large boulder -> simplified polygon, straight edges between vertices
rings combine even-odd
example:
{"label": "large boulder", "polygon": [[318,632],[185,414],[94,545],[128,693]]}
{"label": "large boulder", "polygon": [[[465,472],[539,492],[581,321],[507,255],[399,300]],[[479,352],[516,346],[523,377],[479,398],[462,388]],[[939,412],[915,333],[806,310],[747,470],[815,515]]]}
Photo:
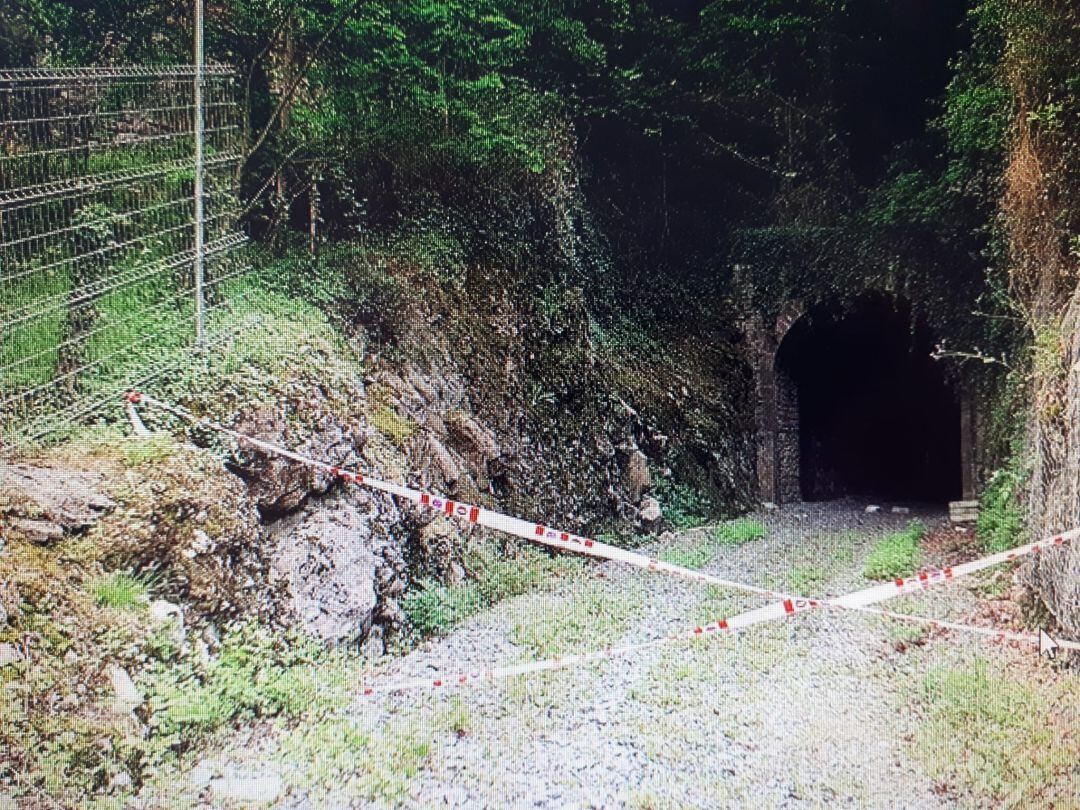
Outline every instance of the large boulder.
{"label": "large boulder", "polygon": [[332,644],[356,642],[364,639],[377,619],[397,616],[397,610],[385,605],[404,590],[404,568],[398,542],[388,529],[401,524],[401,514],[389,498],[359,489],[309,501],[302,510],[277,521],[269,530],[271,542],[271,566],[276,576],[284,580],[295,619],[306,632]]}

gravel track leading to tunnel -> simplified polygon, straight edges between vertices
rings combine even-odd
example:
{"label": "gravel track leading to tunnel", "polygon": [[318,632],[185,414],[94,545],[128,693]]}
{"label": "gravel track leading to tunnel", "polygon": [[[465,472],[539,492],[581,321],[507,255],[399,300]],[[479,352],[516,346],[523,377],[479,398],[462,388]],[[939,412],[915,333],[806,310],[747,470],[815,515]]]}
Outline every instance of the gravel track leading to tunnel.
{"label": "gravel track leading to tunnel", "polygon": [[[365,807],[381,803],[417,807],[909,807],[932,808],[946,804],[903,747],[917,720],[902,710],[922,675],[918,659],[897,654],[888,624],[876,617],[824,611],[753,629],[738,636],[688,640],[578,669],[514,678],[469,688],[357,698],[347,711],[349,726],[377,742],[388,758],[377,779],[364,777],[360,798],[343,786],[349,767],[332,778],[319,760],[289,754],[286,742],[271,734],[235,748],[232,758],[271,764],[291,787],[278,807]],[[612,564],[587,567],[587,574],[547,593],[529,594],[500,603],[448,635],[378,667],[383,677],[428,676],[653,638],[762,603],[759,599]],[[738,581],[831,596],[866,584],[861,567],[875,539],[918,518],[931,527],[945,520],[940,512],[866,514],[861,504],[843,503],[788,506],[766,515],[767,537],[719,550],[705,569]],[[946,588],[919,596],[918,610],[943,618],[960,615],[973,598],[963,589]],[[685,548],[701,541],[707,529],[682,533],[672,545]]]}

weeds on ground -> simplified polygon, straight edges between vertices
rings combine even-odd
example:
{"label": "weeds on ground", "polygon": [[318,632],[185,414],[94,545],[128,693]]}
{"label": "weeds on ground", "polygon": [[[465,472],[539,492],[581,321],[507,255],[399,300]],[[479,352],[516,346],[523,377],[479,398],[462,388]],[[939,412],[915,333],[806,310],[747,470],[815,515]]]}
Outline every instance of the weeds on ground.
{"label": "weeds on ground", "polygon": [[437,731],[452,730],[442,711],[435,711],[423,724],[414,718],[397,720],[377,726],[364,721],[363,717],[344,712],[331,712],[321,717],[308,717],[287,736],[279,756],[300,766],[299,781],[312,792],[312,798],[317,801],[320,789],[329,789],[369,802],[385,803],[395,806],[406,796],[411,782],[430,756]]}
{"label": "weeds on ground", "polygon": [[425,635],[445,633],[472,615],[502,600],[531,591],[551,587],[555,582],[580,575],[585,569],[581,559],[554,555],[539,549],[520,546],[511,556],[501,551],[491,542],[474,545],[465,560],[472,578],[460,584],[444,584],[432,579],[422,580],[402,601],[403,610],[415,629]]}
{"label": "weeds on ground", "polygon": [[759,520],[747,518],[741,518],[716,526],[712,537],[722,546],[736,546],[754,540],[763,538],[766,533],[765,525]]}
{"label": "weeds on ground", "polygon": [[918,642],[926,638],[927,632],[927,627],[920,624],[907,623],[894,621],[888,621],[885,625],[887,634],[891,641],[907,644]]}
{"label": "weeds on ground", "polygon": [[757,520],[741,518],[718,526],[709,533],[688,544],[683,541],[661,552],[660,557],[665,561],[688,568],[697,569],[706,565],[724,548],[737,546],[750,541],[764,537],[766,532],[764,524]]}
{"label": "weeds on ground", "polygon": [[817,594],[828,579],[826,571],[821,567],[810,565],[800,565],[792,568],[788,577],[788,586],[793,594],[808,596]]}
{"label": "weeds on ground", "polygon": [[920,555],[919,544],[925,533],[925,526],[920,521],[912,521],[901,531],[888,534],[876,542],[865,563],[863,574],[870,579],[889,579],[909,575],[916,569]]}
{"label": "weeds on ground", "polygon": [[[633,689],[632,697],[640,702],[670,710],[694,708],[699,709],[715,702],[717,677],[730,665],[734,654],[730,639],[715,634],[688,639],[684,642],[662,648],[658,653],[646,676]],[[743,601],[740,596],[718,586],[710,586],[692,615],[700,626],[731,616],[738,612]]]}
{"label": "weeds on ground", "polygon": [[294,634],[289,637],[277,637],[268,630],[251,623],[237,627],[223,638],[218,655],[203,665],[190,661],[156,667],[150,682],[151,728],[158,734],[179,739],[213,730],[234,719],[299,714],[317,704],[322,694],[318,688],[316,666],[329,656],[317,643]]}
{"label": "weeds on ground", "polygon": [[608,646],[618,641],[642,606],[641,592],[635,588],[623,589],[616,591],[595,581],[588,581],[567,597],[557,601],[539,593],[530,597],[516,617],[511,632],[514,643],[525,648],[531,657],[544,658],[570,654]]}
{"label": "weeds on ground", "polygon": [[936,667],[930,671],[923,685],[921,699],[929,716],[916,735],[916,750],[931,777],[943,785],[957,786],[983,803],[1001,807],[1066,807],[1076,800],[1076,753],[1080,748],[1080,694],[1067,679],[1041,683],[977,658],[973,665]]}

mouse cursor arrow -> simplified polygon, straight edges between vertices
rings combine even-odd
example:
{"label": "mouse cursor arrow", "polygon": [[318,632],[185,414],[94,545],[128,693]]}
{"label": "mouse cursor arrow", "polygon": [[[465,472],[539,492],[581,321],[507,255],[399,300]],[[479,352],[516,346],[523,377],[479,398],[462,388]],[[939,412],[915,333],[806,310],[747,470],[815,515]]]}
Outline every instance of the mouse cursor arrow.
{"label": "mouse cursor arrow", "polygon": [[1044,630],[1040,630],[1039,639],[1039,654],[1044,655],[1051,660],[1055,658],[1056,652],[1060,645],[1051,635]]}

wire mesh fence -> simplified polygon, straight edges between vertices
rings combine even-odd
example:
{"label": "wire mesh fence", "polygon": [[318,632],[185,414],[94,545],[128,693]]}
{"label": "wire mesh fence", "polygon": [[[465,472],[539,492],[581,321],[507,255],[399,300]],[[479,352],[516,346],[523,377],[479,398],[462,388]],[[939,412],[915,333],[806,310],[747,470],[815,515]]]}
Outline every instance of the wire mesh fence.
{"label": "wire mesh fence", "polygon": [[245,240],[237,230],[238,172],[243,136],[235,75],[223,66],[207,66],[202,77],[202,240],[197,239],[196,170],[196,68],[180,66],[158,69],[140,67],[0,70],[0,443],[12,448],[40,438],[115,397],[120,391],[181,364],[194,346],[201,308],[211,313],[229,302],[228,290],[247,270],[239,248]]}

